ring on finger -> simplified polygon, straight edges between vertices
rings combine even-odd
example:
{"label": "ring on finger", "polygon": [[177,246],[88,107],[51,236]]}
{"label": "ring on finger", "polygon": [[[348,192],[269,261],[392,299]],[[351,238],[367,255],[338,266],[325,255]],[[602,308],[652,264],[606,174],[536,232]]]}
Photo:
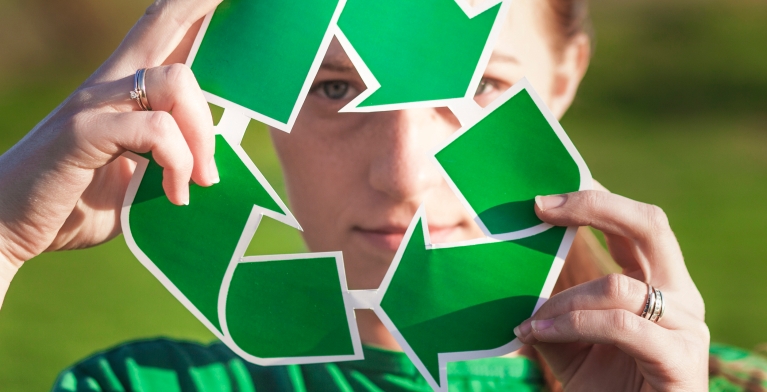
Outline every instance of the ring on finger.
{"label": "ring on finger", "polygon": [[134,90],[130,91],[130,98],[136,101],[140,108],[145,111],[152,111],[152,108],[150,104],[147,96],[145,78],[147,69],[145,68],[137,70],[134,76]]}
{"label": "ring on finger", "polygon": [[648,284],[648,291],[647,298],[645,302],[645,306],[641,315],[642,318],[658,323],[665,313],[665,302],[661,291]]}
{"label": "ring on finger", "polygon": [[656,309],[653,313],[651,320],[657,323],[661,320],[665,312],[665,303],[663,295],[661,291],[655,288],[656,296],[657,296],[656,303]]}

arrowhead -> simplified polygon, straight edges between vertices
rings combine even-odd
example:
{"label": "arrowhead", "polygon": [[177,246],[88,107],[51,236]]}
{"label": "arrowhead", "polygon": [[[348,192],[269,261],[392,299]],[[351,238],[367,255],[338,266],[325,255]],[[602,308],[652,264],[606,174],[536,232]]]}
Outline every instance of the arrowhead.
{"label": "arrowhead", "polygon": [[478,222],[488,236],[495,236],[531,228],[543,223],[534,213],[534,198],[539,195],[548,195],[574,192],[589,186],[591,178],[587,167],[560,125],[534,92],[525,79],[485,110],[485,116],[475,124],[458,131],[434,156],[444,171],[444,177],[465,205],[477,218]]}
{"label": "arrowhead", "polygon": [[520,240],[503,242],[478,242],[456,246],[431,246],[425,239],[428,233],[421,234],[426,226],[421,212],[414,220],[398,255],[390,268],[390,273],[384,281],[385,292],[380,305],[385,315],[396,328],[401,338],[400,343],[425,376],[430,375],[432,385],[442,389],[447,388],[444,384],[447,360],[442,358],[443,354],[497,349],[515,340],[513,328],[532,315],[557,256],[567,228],[552,228],[540,234]]}
{"label": "arrowhead", "polygon": [[488,38],[501,8],[501,3],[470,19],[455,0],[392,0],[382,1],[348,0],[339,20],[338,24],[345,37],[370,71],[381,87],[377,90],[371,89],[350,104],[359,107],[368,107],[454,99],[473,95],[473,91],[469,91],[482,56],[488,46]]}
{"label": "arrowhead", "polygon": [[136,256],[186,305],[197,309],[205,319],[221,332],[217,310],[218,297],[222,281],[255,205],[261,209],[263,214],[275,217],[286,223],[294,219],[259,172],[253,173],[241,156],[245,151],[235,150],[220,134],[216,139],[216,150],[215,157],[221,180],[219,184],[207,188],[190,184],[190,206],[174,206],[166,197],[162,187],[162,176],[163,168],[150,158],[142,175],[138,168],[133,181],[139,180],[132,203],[126,197],[127,219],[124,211],[123,228],[129,245]]}
{"label": "arrowhead", "polygon": [[195,46],[188,62],[209,101],[228,108],[241,107],[251,117],[276,128],[289,131],[302,104],[314,76],[311,71],[321,60],[333,34],[327,31],[338,10],[340,0],[284,1],[279,0],[247,1],[228,0],[221,3],[212,16],[206,19],[209,23],[200,30],[198,38],[199,46]]}

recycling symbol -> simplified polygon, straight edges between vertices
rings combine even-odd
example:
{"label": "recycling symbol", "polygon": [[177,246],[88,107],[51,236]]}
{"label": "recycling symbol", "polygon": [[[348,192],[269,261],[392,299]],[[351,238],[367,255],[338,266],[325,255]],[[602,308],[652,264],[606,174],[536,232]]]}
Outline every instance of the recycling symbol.
{"label": "recycling symbol", "polygon": [[[124,201],[121,224],[129,247],[142,264],[220,340],[244,359],[260,365],[304,364],[364,359],[354,309],[373,309],[433,389],[447,391],[447,363],[507,354],[521,347],[511,330],[534,313],[551,293],[577,229],[554,227],[539,220],[533,210],[534,196],[584,190],[591,186],[591,174],[555,117],[525,79],[483,109],[472,100],[511,2],[494,0],[472,9],[465,0],[314,0],[310,2],[287,2],[280,0],[227,0],[206,17],[188,61],[209,102],[226,108],[217,128],[215,158],[221,181],[209,189],[190,184],[190,206],[176,207],[166,198],[162,186],[162,169],[151,156],[132,155],[138,164]],[[421,107],[449,107],[463,126],[432,154],[433,162],[482,230],[485,238],[449,244],[431,244],[423,206],[416,212],[381,286],[375,290],[348,290],[342,252],[244,256],[247,247],[265,216],[301,231],[299,223],[239,144],[250,120],[256,120],[289,133],[334,36],[341,44],[368,88],[340,111],[369,112]]]}

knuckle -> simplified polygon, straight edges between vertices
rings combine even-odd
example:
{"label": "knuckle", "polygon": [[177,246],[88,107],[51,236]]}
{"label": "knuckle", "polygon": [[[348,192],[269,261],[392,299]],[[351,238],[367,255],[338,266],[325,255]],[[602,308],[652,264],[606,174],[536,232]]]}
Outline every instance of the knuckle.
{"label": "knuckle", "polygon": [[76,90],[71,96],[68,103],[71,105],[74,105],[81,108],[91,106],[96,97],[96,93],[94,87],[84,87]]}
{"label": "knuckle", "polygon": [[66,129],[76,135],[81,133],[91,127],[92,120],[92,116],[85,112],[81,111],[69,116],[65,121],[65,129]]}
{"label": "knuckle", "polygon": [[145,15],[148,16],[153,15],[159,12],[166,1],[160,0],[156,0],[150,5],[149,5],[145,11]]}
{"label": "knuckle", "polygon": [[167,85],[172,86],[177,86],[181,88],[186,88],[192,86],[192,82],[195,80],[193,74],[191,70],[187,65],[178,63],[174,63],[165,67],[165,76]]}
{"label": "knuckle", "polygon": [[179,16],[177,11],[179,7],[179,3],[184,3],[179,1],[169,0],[155,0],[150,6],[146,8],[144,15],[145,18],[162,18],[162,21],[166,23],[173,23],[177,26],[183,27],[188,26],[191,22],[186,19]]}
{"label": "knuckle", "polygon": [[629,298],[631,288],[629,278],[624,275],[616,273],[612,273],[603,278],[602,284],[603,294],[607,299],[614,301],[620,301]]}
{"label": "knuckle", "polygon": [[180,142],[176,142],[171,145],[171,149],[173,152],[173,161],[174,159],[176,169],[183,173],[187,175],[192,172],[194,164],[194,159],[192,154],[189,148],[186,143]]}
{"label": "knuckle", "polygon": [[640,327],[640,318],[626,310],[619,310],[612,313],[612,322],[617,333],[622,334],[633,334],[637,332]]}
{"label": "knuckle", "polygon": [[161,139],[167,139],[172,136],[171,131],[174,129],[175,121],[169,113],[162,111],[154,111],[152,112],[147,112],[148,117],[147,120],[149,128],[152,132],[157,134]]}
{"label": "knuckle", "polygon": [[585,327],[585,314],[581,311],[571,311],[567,316],[567,322],[576,333],[581,334]]}
{"label": "knuckle", "polygon": [[152,4],[147,7],[145,11],[145,16],[150,17],[154,16],[154,17],[162,15],[167,8],[170,2],[169,0],[155,0]]}
{"label": "knuckle", "polygon": [[647,221],[649,228],[654,232],[664,232],[669,230],[670,226],[667,216],[663,209],[655,205],[648,204],[644,204],[643,211]]}
{"label": "knuckle", "polygon": [[700,336],[700,340],[704,341],[707,345],[710,343],[710,331],[708,327],[704,322],[700,322],[696,328],[696,334]]}
{"label": "knuckle", "polygon": [[193,169],[193,160],[191,154],[187,148],[173,148],[169,150],[169,154],[167,158],[167,162],[166,169],[179,176],[184,177],[189,176]]}
{"label": "knuckle", "polygon": [[62,121],[61,133],[59,131],[57,140],[60,144],[62,141],[71,143],[75,146],[80,146],[85,144],[89,139],[88,134],[92,127],[93,120],[91,116],[83,112],[77,112],[77,113],[67,116]]}
{"label": "knuckle", "polygon": [[191,155],[188,150],[184,150],[184,152],[180,154],[178,158],[178,162],[177,166],[179,171],[182,172],[185,176],[190,174],[193,169],[193,160]]}
{"label": "knuckle", "polygon": [[595,211],[600,209],[602,205],[602,196],[600,192],[594,191],[588,191],[584,192],[581,192],[582,203],[588,211]]}

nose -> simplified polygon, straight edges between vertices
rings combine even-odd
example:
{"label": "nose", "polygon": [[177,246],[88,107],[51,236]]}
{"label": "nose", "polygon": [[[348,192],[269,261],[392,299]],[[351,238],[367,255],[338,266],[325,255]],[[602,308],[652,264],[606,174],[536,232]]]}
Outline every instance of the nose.
{"label": "nose", "polygon": [[443,183],[440,172],[429,153],[459,128],[458,122],[448,109],[409,109],[387,113],[386,126],[378,131],[376,154],[371,163],[369,176],[369,180],[372,187],[395,201],[421,203],[428,192]]}

